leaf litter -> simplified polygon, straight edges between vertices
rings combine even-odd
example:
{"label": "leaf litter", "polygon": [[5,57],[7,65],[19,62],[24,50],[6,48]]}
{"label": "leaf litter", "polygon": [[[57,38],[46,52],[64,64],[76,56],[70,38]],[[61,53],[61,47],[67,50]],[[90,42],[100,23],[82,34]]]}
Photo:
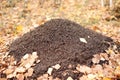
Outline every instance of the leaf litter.
{"label": "leaf litter", "polygon": [[[114,80],[119,79],[120,75],[120,58],[119,60],[120,55],[118,51],[117,52],[117,48],[116,45],[112,45],[114,46],[107,49],[109,50],[106,50],[106,53],[102,53],[93,55],[92,62],[92,66],[89,66],[78,64],[76,68],[76,71],[80,73],[81,73],[85,74],[83,75],[80,77],[79,75],[79,79],[82,80],[108,80],[106,79],[110,80]],[[1,55],[1,63],[2,61],[1,66],[2,64],[1,68],[1,72],[5,75],[7,76],[0,79],[2,79],[6,78],[10,79],[15,77],[16,78],[22,80],[23,80],[28,77],[33,75],[34,69],[32,67],[36,65],[38,61],[39,62],[41,61],[36,59],[38,58],[37,53],[38,52],[33,52],[32,54],[28,54],[24,55],[20,62],[18,63],[15,61],[13,57],[8,55],[8,52],[3,55]],[[59,78],[56,78],[58,79],[52,77],[52,73],[54,72],[54,69],[59,70],[61,66],[59,65],[61,64],[58,64],[54,65],[48,68],[48,72],[47,70],[46,74],[42,74],[44,75],[37,78],[39,80],[45,79],[50,80],[48,79],[55,80],[53,79],[59,80]],[[71,80],[75,78],[69,77],[66,79]],[[5,64],[7,63],[5,62],[11,62],[9,63]],[[75,72],[74,70],[73,72]]]}
{"label": "leaf litter", "polygon": [[[6,47],[3,46],[4,43],[8,41],[11,41],[12,37],[15,37],[16,31],[18,35],[19,34],[23,34],[21,32],[23,27],[21,26],[17,26],[16,29],[10,26],[12,25],[11,24],[8,23],[11,22],[12,21],[11,17],[7,16],[5,16],[9,18],[2,18],[3,21],[6,21],[4,22],[9,24],[7,25],[9,27],[5,27],[6,29],[1,30],[0,35],[0,52],[3,52],[1,53],[0,54],[0,80],[7,80],[6,76],[7,77],[15,77],[20,80],[24,80],[25,77],[30,76],[34,73],[33,72],[32,66],[34,66],[36,61],[37,56],[31,57],[29,56],[34,56],[29,54],[30,55],[23,57],[20,63],[17,63],[12,56],[8,56],[8,52],[6,52]],[[76,70],[80,72],[84,72],[84,75],[78,79],[83,80],[115,80],[119,80],[120,78],[120,55],[118,51],[113,49],[114,48],[109,48],[111,49],[106,50],[106,54],[102,53],[99,55],[94,55],[94,58],[92,59],[93,65],[90,67],[83,65],[78,64],[78,67],[77,65]],[[117,44],[120,44],[120,35],[116,34],[120,31],[116,31],[120,28],[112,27],[105,27],[97,26],[92,30],[97,31],[103,33],[104,33],[110,36],[114,39]],[[58,78],[53,79],[52,77],[47,74],[43,74],[43,76],[39,77],[38,80],[44,80],[42,79],[51,80],[61,80]],[[109,64],[103,63],[102,65],[100,64],[99,63],[101,59],[103,61],[108,60]],[[45,20],[41,20],[40,22],[38,19],[38,23],[40,24],[45,22]],[[65,6],[61,8],[60,9],[64,11],[65,7],[67,9],[71,9]],[[24,22],[20,22],[19,20],[17,20],[14,22],[22,24]],[[7,1],[3,0],[3,4],[5,7],[6,2]],[[4,34],[7,33],[7,40],[6,37],[3,37],[6,36]],[[71,3],[70,2],[66,0],[66,4],[68,4],[67,2]],[[1,14],[0,12],[0,16],[3,16],[2,12]],[[25,21],[25,19],[21,19],[21,21]],[[74,12],[78,12],[78,10],[76,11],[72,11]],[[6,10],[8,11],[7,15],[10,11]],[[30,58],[34,58],[35,59],[30,59]],[[59,66],[56,68],[59,69]],[[106,28],[106,30],[104,29],[102,28]],[[25,33],[28,29],[25,31],[24,31]],[[28,56],[30,57],[28,60]],[[24,63],[28,63],[27,65]],[[109,32],[106,31],[109,30]],[[32,62],[29,61],[32,60]],[[37,61],[40,62],[40,60]],[[35,23],[37,22],[32,22]],[[13,22],[12,24],[13,27]],[[3,35],[4,35],[5,36],[1,36]],[[83,70],[80,69],[82,68]],[[91,71],[86,71],[89,70]],[[67,12],[69,12],[68,10]],[[69,15],[68,17],[70,17]],[[34,26],[36,26],[35,24]],[[15,30],[15,34],[14,32]],[[70,79],[71,80],[71,76]],[[30,7],[30,4],[29,5]],[[20,10],[19,11],[20,13]],[[11,36],[11,39],[10,38]],[[86,68],[83,68],[84,67]],[[84,70],[85,69],[87,70]]]}
{"label": "leaf litter", "polygon": [[[7,79],[8,78],[12,78],[15,77],[20,80],[24,80],[25,77],[30,76],[33,74],[33,68],[31,68],[35,65],[34,64],[37,60],[37,52],[33,52],[32,54],[27,54],[24,56],[23,57],[19,63],[16,63],[14,59],[12,60],[12,59],[9,59],[13,61],[11,61],[8,65],[6,65],[7,68],[0,72],[4,72],[2,73],[6,74]],[[8,58],[8,59],[11,58],[12,57],[6,57],[8,56],[4,57],[3,58],[3,59]],[[4,68],[4,66],[2,66],[0,67]],[[6,60],[8,61],[10,61],[8,60]]]}

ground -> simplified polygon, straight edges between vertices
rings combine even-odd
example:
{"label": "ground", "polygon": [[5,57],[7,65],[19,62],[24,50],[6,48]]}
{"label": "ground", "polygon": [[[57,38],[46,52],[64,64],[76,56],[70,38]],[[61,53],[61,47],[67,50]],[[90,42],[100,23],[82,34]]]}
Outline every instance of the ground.
{"label": "ground", "polygon": [[[115,18],[114,19],[114,15],[109,15],[110,11],[106,8],[101,8],[100,3],[96,1],[92,1],[84,0],[81,1],[77,0],[73,0],[67,1],[69,0],[58,2],[51,1],[39,2],[38,0],[30,1],[21,1],[17,0],[15,1],[9,0],[11,1],[2,0],[0,4],[0,8],[1,10],[0,15],[1,19],[0,26],[0,54],[0,65],[1,63],[0,69],[1,79],[6,79],[16,77],[13,79],[19,79],[23,80],[23,78],[30,76],[34,73],[34,71],[32,67],[33,66],[37,65],[37,58],[35,53],[32,55],[25,55],[19,63],[16,63],[16,61],[12,56],[8,56],[9,51],[9,47],[12,42],[13,41],[20,37],[24,34],[35,29],[37,26],[43,24],[50,19],[61,18],[67,19],[75,22],[79,24],[96,32],[100,33],[105,36],[111,37],[116,44],[115,45],[111,45],[107,50],[104,50],[107,52],[102,52],[98,54],[93,55],[92,62],[92,66],[82,65],[83,64],[78,64],[75,66],[73,65],[74,70],[66,70],[63,74],[63,75],[67,75],[69,76],[65,77],[66,79],[71,80],[76,78],[82,80],[97,80],[95,79],[102,80],[119,80],[120,74],[120,61],[119,56],[120,58],[119,50],[119,46],[116,49],[116,45],[117,45],[120,45],[120,31],[119,20]],[[50,67],[47,72],[37,78],[39,80],[46,79],[50,79],[52,80],[54,75],[51,74],[57,71],[55,71],[55,69]],[[59,72],[59,67],[63,67],[58,63],[57,64],[52,66],[57,66]],[[61,79],[59,76],[55,77],[53,78],[58,80]],[[82,39],[83,42],[86,42],[85,39]],[[24,64],[29,63],[29,66]],[[78,74],[80,73],[84,74],[82,75]],[[71,68],[72,65],[68,66]],[[29,78],[25,78],[27,79],[29,80]],[[28,62],[31,61],[31,63]]]}

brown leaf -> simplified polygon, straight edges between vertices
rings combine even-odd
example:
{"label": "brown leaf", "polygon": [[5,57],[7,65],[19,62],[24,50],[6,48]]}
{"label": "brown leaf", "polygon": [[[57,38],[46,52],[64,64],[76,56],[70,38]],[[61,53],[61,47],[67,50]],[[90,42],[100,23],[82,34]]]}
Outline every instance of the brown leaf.
{"label": "brown leaf", "polygon": [[32,76],[34,70],[32,69],[34,68],[29,68],[27,74],[26,72],[25,76]]}
{"label": "brown leaf", "polygon": [[20,66],[22,66],[26,68],[27,69],[31,67],[34,63],[36,60],[38,56],[37,57],[37,52],[33,52],[31,56],[31,54],[27,54],[22,58]]}
{"label": "brown leaf", "polygon": [[103,69],[101,65],[98,64],[98,65],[93,66],[92,69],[92,73],[97,73],[102,74],[103,73]]}
{"label": "brown leaf", "polygon": [[17,80],[24,80],[24,74],[17,74],[16,78],[17,76]]}
{"label": "brown leaf", "polygon": [[16,72],[13,73],[8,75],[7,74],[7,78],[11,78],[16,76]]}
{"label": "brown leaf", "polygon": [[84,65],[82,66],[80,66],[80,72],[87,73],[91,73],[92,69],[91,71],[91,68]]}
{"label": "brown leaf", "polygon": [[83,76],[78,79],[80,80],[88,80],[88,77],[84,75]]}
{"label": "brown leaf", "polygon": [[92,62],[95,63],[99,63],[100,59],[100,55],[98,54],[95,55],[94,56],[93,54],[94,58],[92,58]]}
{"label": "brown leaf", "polygon": [[10,68],[9,68],[7,69],[6,69],[4,73],[9,74],[13,72],[14,70]]}

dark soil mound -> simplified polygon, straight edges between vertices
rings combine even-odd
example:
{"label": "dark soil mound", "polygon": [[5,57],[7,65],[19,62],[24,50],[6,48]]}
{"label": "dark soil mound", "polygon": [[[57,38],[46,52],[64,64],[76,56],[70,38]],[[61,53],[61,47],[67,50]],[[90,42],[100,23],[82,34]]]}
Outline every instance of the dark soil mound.
{"label": "dark soil mound", "polygon": [[[18,58],[18,60],[24,55],[27,53],[31,53],[36,50],[41,61],[40,63],[35,66],[35,72],[33,76],[35,77],[46,72],[49,67],[54,65],[56,64],[60,64],[61,66],[61,67],[58,71],[54,71],[53,74],[53,75],[58,76],[62,75],[63,71],[67,70],[70,74],[71,75],[74,77],[79,76],[79,74],[76,74],[72,75],[74,73],[72,73],[68,70],[68,65],[70,64],[74,66],[72,69],[75,69],[76,64],[82,64],[89,65],[91,60],[92,56],[97,53],[105,52],[105,50],[109,47],[109,43],[112,43],[112,39],[108,37],[104,36],[93,31],[82,27],[80,25],[68,20],[60,19],[53,19],[38,27],[32,31],[29,32],[25,34],[20,38],[16,40],[11,44],[10,49],[10,54],[14,55],[17,60]],[[80,41],[80,38],[84,38],[87,42],[87,43]]]}

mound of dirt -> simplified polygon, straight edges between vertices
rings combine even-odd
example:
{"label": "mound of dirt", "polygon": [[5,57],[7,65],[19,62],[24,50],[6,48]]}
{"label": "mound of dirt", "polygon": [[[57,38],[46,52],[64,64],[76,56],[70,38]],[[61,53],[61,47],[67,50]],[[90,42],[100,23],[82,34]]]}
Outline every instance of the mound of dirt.
{"label": "mound of dirt", "polygon": [[[109,43],[110,44],[113,42],[111,38],[107,37],[93,31],[80,26],[80,25],[74,22],[68,20],[62,19],[54,19],[52,20],[51,20],[29,32],[25,34],[21,37],[13,42],[10,47],[10,54],[15,56],[14,57],[18,60],[20,60],[22,56],[26,54],[27,53],[31,53],[35,51],[38,53],[39,58],[41,62],[34,67],[35,71],[34,72],[33,77],[36,77],[42,74],[47,72],[48,68],[56,64],[60,64],[61,66],[61,68],[59,70],[55,71],[53,71],[52,75],[57,76],[59,76],[61,79],[63,75],[62,75],[64,71],[68,71],[70,76],[71,74],[73,77],[80,76],[79,74],[75,74],[70,72],[73,68],[74,69],[77,64],[81,64],[90,65],[92,56],[95,54],[103,52],[109,47]],[[72,68],[68,68],[69,65],[72,65]]]}

